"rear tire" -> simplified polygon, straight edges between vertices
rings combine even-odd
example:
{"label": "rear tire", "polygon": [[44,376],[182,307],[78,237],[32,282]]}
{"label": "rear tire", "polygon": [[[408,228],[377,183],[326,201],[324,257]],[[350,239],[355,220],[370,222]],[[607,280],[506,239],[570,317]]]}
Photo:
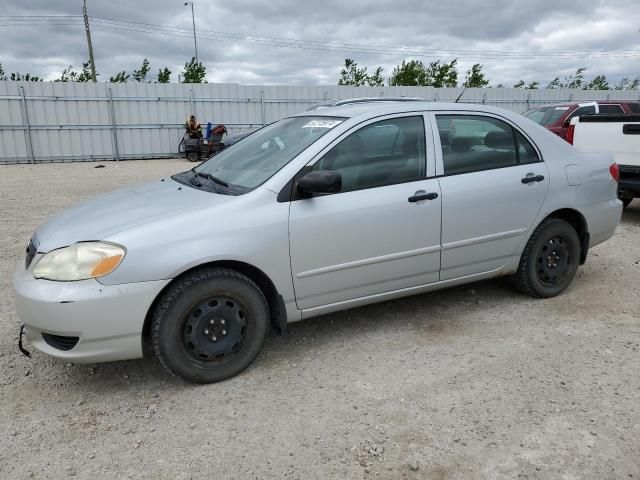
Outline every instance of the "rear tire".
{"label": "rear tire", "polygon": [[200,159],[198,152],[192,151],[190,152],[188,152],[186,156],[187,160],[191,162],[195,162],[199,161],[199,157]]}
{"label": "rear tire", "polygon": [[211,383],[220,381],[236,375],[245,369],[259,355],[269,326],[269,311],[266,299],[255,283],[245,276],[232,270],[220,268],[209,268],[197,271],[175,282],[161,297],[153,313],[151,330],[154,353],[163,365],[172,373],[190,382],[199,383]]}
{"label": "rear tire", "polygon": [[621,200],[623,204],[623,209],[626,209],[630,204],[633,200],[633,198],[622,198]]}
{"label": "rear tire", "polygon": [[542,222],[534,231],[524,249],[517,272],[514,277],[516,288],[523,293],[536,298],[546,298],[558,295],[568,287],[576,273],[579,264],[580,254],[580,240],[573,226],[563,220],[555,218],[549,218]]}

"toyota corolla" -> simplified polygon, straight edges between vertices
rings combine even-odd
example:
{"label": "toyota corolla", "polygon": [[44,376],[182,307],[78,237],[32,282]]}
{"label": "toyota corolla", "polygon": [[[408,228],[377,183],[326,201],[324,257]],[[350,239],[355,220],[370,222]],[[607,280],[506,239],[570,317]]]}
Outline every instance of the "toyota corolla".
{"label": "toyota corolla", "polygon": [[591,248],[613,236],[623,210],[617,195],[618,170],[610,155],[580,153],[544,128],[515,113],[487,106],[420,102],[357,102],[293,115],[265,127],[193,169],[139,186],[122,188],[60,213],[36,230],[15,275],[16,309],[28,342],[38,350],[68,362],[99,362],[142,357],[145,341],[169,371],[192,382],[216,382],[241,372],[257,357],[270,326],[282,330],[290,322],[361,305],[499,276],[512,276],[516,289],[534,297],[551,297],[567,289]]}

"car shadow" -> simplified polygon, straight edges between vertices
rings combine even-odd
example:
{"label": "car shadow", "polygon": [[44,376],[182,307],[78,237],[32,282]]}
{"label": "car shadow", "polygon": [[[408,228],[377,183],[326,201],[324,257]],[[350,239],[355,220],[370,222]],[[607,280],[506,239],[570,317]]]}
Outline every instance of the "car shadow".
{"label": "car shadow", "polygon": [[629,223],[635,225],[640,225],[640,200],[636,199],[623,211],[622,218],[622,223]]}
{"label": "car shadow", "polygon": [[[473,311],[481,311],[489,304],[512,304],[515,300],[530,301],[528,297],[519,294],[505,277],[402,298],[329,314],[290,324],[284,335],[280,335],[273,331],[267,336],[263,350],[257,359],[246,371],[224,383],[240,379],[244,383],[250,382],[250,376],[277,369],[283,366],[289,367],[300,358],[304,358],[309,350],[318,350],[334,342],[341,345],[345,342],[359,343],[386,330],[409,328],[415,329],[419,344],[424,345],[424,338],[440,341],[463,334],[464,330],[459,328],[461,315],[473,315]],[[120,391],[134,389],[157,392],[200,387],[184,381],[166,371],[150,351],[145,351],[145,359],[86,365],[66,365],[57,361],[47,368],[65,369],[66,384],[79,385],[86,393],[112,395]],[[32,374],[37,377],[37,367]]]}

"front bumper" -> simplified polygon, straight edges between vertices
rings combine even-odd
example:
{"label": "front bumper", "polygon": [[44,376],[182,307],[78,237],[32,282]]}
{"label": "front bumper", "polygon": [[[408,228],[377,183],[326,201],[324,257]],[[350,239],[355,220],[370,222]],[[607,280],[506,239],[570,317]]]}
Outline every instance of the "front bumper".
{"label": "front bumper", "polygon": [[[32,270],[37,261],[37,257],[30,269],[25,269],[24,264],[18,265],[14,278],[16,311],[19,319],[25,326],[25,336],[31,345],[42,352],[57,358],[77,363],[90,363],[138,358],[142,356],[141,334],[145,318],[153,301],[170,280],[166,280],[116,285],[104,285],[93,279],[74,282],[57,282],[33,278]],[[44,340],[42,333],[79,338],[77,344],[69,350],[62,350],[51,345]]]}

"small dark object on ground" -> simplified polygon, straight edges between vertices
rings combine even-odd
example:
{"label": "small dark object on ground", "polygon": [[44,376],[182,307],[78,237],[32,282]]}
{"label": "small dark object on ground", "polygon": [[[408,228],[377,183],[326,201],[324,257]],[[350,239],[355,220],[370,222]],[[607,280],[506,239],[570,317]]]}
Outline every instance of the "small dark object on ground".
{"label": "small dark object on ground", "polygon": [[94,166],[94,168],[105,168],[105,165],[101,164]]}

